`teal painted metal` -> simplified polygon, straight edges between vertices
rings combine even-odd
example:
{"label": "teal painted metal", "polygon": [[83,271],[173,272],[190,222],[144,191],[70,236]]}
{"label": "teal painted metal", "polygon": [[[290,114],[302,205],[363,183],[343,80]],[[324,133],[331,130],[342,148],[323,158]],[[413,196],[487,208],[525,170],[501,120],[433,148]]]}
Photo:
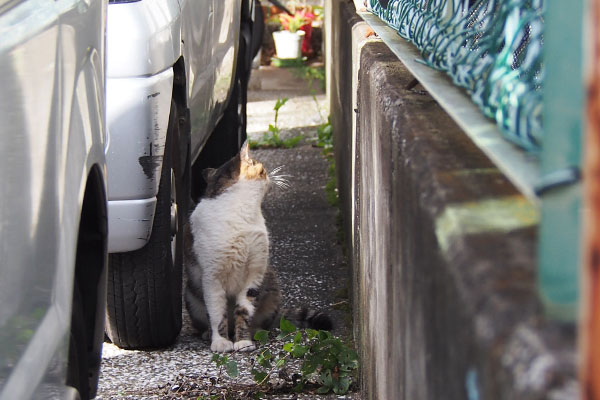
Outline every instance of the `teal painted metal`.
{"label": "teal painted metal", "polygon": [[538,151],[542,141],[542,86],[543,70],[542,57],[544,0],[369,0],[369,9],[399,33],[404,38],[414,43],[421,51],[422,57],[429,66],[445,71],[451,76],[455,84],[465,88],[485,115],[495,120],[506,138],[530,151]]}
{"label": "teal painted metal", "polygon": [[538,284],[540,296],[550,317],[562,320],[575,320],[577,313],[579,290],[579,269],[581,261],[581,185],[578,181],[581,168],[581,149],[584,115],[583,52],[584,0],[369,0],[368,8],[401,36],[416,45],[427,65],[448,73],[457,85],[465,88],[486,116],[493,118],[506,138],[539,156],[540,176],[536,191],[541,204],[538,257]]}
{"label": "teal painted metal", "polygon": [[[542,182],[548,177],[560,176],[562,172],[581,170],[583,128],[585,96],[583,74],[584,0],[547,0],[545,19],[544,58],[545,65],[544,110],[544,141],[541,156],[541,168]],[[541,195],[541,218],[538,255],[539,263],[538,273],[539,290],[549,316],[563,320],[572,320],[576,318],[579,293],[579,271],[581,263],[581,184],[557,186]]]}

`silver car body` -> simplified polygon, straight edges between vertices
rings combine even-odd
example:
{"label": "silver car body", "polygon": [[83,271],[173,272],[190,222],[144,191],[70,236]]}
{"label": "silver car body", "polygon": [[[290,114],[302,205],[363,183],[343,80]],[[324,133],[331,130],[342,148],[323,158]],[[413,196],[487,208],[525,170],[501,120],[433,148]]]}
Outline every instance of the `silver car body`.
{"label": "silver car body", "polygon": [[0,131],[0,181],[3,187],[0,211],[0,399],[59,398],[72,396],[74,391],[65,385],[72,301],[79,227],[88,177],[93,173],[102,178],[101,191],[105,192],[105,153],[108,142],[105,133],[104,107],[104,27],[106,4],[101,0],[31,0],[9,1],[0,1]]}
{"label": "silver car body", "polygon": [[143,0],[132,2],[117,2],[109,4],[107,35],[107,119],[112,145],[108,154],[109,184],[109,252],[125,252],[139,249],[147,243],[151,233],[160,178],[172,93],[175,63],[182,59],[185,66],[187,103],[191,117],[191,157],[195,159],[221,116],[231,91],[235,67],[240,20],[241,0]]}

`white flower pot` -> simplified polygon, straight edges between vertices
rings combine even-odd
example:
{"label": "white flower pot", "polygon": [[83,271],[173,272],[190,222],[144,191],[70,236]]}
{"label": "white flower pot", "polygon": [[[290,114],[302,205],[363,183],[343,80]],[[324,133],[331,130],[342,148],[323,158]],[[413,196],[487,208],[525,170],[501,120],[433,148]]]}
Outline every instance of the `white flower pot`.
{"label": "white flower pot", "polygon": [[273,34],[277,56],[280,59],[297,59],[301,57],[301,48],[305,32],[299,29],[297,32],[292,33],[286,30],[281,31],[275,31]]}

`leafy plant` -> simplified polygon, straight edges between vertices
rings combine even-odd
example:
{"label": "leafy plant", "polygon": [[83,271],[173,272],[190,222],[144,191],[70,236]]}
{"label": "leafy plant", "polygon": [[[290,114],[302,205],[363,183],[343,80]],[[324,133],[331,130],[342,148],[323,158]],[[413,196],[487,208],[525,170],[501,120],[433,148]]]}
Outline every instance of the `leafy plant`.
{"label": "leafy plant", "polygon": [[317,137],[316,146],[323,148],[324,155],[329,156],[333,153],[333,129],[330,122],[330,117],[327,122],[321,125],[317,129]]}
{"label": "leafy plant", "polygon": [[293,73],[298,77],[304,79],[307,83],[310,91],[313,92],[314,88],[314,83],[318,82],[322,89],[324,89],[325,79],[325,71],[323,66],[302,65],[294,68]]}
{"label": "leafy plant", "polygon": [[279,109],[290,99],[286,98],[278,98],[274,107],[275,115],[273,124],[269,124],[268,131],[264,133],[262,138],[257,141],[253,140],[249,141],[250,148],[255,149],[260,147],[273,148],[294,148],[303,138],[302,134],[289,138],[283,139],[280,134],[281,130],[278,125]]}
{"label": "leafy plant", "polygon": [[284,13],[278,15],[283,29],[287,30],[291,33],[295,33],[302,27],[307,24],[309,24],[315,19],[315,15],[308,9],[305,9],[297,11],[292,15]]}
{"label": "leafy plant", "polygon": [[221,355],[217,353],[214,353],[211,361],[215,363],[217,367],[219,367],[221,373],[224,367],[229,377],[236,378],[239,374],[238,366],[235,360],[230,360],[227,355]]}
{"label": "leafy plant", "polygon": [[321,120],[324,120],[322,113],[321,107],[317,98],[317,92],[315,88],[315,82],[319,82],[318,83],[322,90],[325,88],[325,72],[324,67],[320,66],[320,67],[300,65],[293,68],[293,72],[296,76],[305,80],[308,86],[309,91],[314,101]]}
{"label": "leafy plant", "polygon": [[317,128],[316,146],[323,148],[323,153],[329,163],[328,172],[329,179],[325,187],[327,199],[330,204],[335,207],[339,207],[339,195],[337,187],[337,182],[335,168],[335,161],[333,155],[333,130],[330,117],[328,118],[328,122],[321,125]]}
{"label": "leafy plant", "polygon": [[289,99],[290,98],[278,98],[274,107],[275,114],[274,119],[274,125],[278,130],[277,126],[278,122],[278,117],[279,111],[282,106],[286,104]]}
{"label": "leafy plant", "polygon": [[[290,376],[283,370],[290,364],[290,360],[295,359],[302,362],[299,368],[299,374],[294,374],[292,379],[293,391],[300,392],[309,387],[313,388],[317,385],[316,392],[320,394],[330,393],[343,394],[348,392],[353,380],[353,373],[358,367],[357,353],[329,332],[309,329],[299,330],[288,320],[281,318],[280,323],[280,332],[276,338],[284,341],[280,351],[275,351],[267,346],[269,338],[269,332],[262,330],[256,332],[254,338],[262,346],[250,372],[257,386],[257,395],[262,394],[262,390],[268,389],[269,379],[275,376]],[[212,359],[221,370],[224,368],[230,377],[237,377],[239,373],[236,363],[225,355],[215,354]]]}

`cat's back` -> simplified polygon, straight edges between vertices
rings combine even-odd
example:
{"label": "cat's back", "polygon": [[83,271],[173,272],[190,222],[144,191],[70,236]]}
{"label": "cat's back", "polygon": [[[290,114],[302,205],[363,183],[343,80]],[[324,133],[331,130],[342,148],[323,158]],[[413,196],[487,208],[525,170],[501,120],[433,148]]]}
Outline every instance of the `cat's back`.
{"label": "cat's back", "polygon": [[260,201],[252,201],[252,195],[241,193],[231,190],[213,198],[203,198],[197,205],[190,218],[190,223],[194,237],[205,241],[226,243],[238,237],[251,236],[251,237],[262,236],[266,238],[268,234],[261,208]]}
{"label": "cat's back", "polygon": [[228,270],[235,271],[247,265],[247,259],[263,260],[258,263],[263,267],[267,265],[269,247],[268,232],[260,208],[256,210],[239,207],[239,204],[234,207],[224,205],[217,199],[205,199],[200,202],[192,214],[190,220],[193,237],[193,249],[198,261],[207,271],[227,266]]}

